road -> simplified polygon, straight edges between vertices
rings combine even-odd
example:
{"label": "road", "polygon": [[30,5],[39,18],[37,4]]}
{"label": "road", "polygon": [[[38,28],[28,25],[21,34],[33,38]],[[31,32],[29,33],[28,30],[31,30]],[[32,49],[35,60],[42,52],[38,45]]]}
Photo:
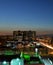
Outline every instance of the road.
{"label": "road", "polygon": [[52,50],[53,50],[53,47],[49,45],[42,42],[40,42],[40,44]]}

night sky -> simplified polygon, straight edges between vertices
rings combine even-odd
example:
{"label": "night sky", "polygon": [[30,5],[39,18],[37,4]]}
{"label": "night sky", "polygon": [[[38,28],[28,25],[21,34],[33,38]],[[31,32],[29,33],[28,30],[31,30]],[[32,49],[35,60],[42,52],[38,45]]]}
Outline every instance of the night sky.
{"label": "night sky", "polygon": [[37,34],[43,34],[50,33],[48,34],[53,33],[53,0],[0,0],[0,35],[3,34],[11,34],[13,30],[33,30],[37,31]]}

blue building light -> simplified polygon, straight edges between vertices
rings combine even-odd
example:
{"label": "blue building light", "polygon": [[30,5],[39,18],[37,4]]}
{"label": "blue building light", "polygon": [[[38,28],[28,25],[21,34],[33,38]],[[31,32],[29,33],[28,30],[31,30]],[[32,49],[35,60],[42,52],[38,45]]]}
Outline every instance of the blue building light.
{"label": "blue building light", "polygon": [[17,59],[12,59],[11,61],[11,65],[24,65],[24,63],[23,59],[15,58]]}

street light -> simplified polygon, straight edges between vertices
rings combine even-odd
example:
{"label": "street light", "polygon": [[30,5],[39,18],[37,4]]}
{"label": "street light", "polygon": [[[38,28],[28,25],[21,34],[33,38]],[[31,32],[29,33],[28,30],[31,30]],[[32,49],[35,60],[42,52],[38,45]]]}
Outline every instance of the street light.
{"label": "street light", "polygon": [[36,54],[38,51],[38,49],[36,47],[35,50]]}

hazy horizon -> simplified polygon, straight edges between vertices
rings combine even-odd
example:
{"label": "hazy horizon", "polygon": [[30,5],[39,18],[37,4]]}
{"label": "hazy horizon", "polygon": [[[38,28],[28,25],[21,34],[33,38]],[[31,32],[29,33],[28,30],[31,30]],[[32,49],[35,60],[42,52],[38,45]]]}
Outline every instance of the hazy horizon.
{"label": "hazy horizon", "polygon": [[[44,35],[49,34],[53,34],[53,31],[39,31],[28,29],[30,30],[24,30],[18,29],[21,31],[27,31],[31,30],[32,31],[36,31],[36,35]],[[12,31],[0,31],[0,35],[13,35],[13,31],[17,31],[19,30],[14,30]]]}

